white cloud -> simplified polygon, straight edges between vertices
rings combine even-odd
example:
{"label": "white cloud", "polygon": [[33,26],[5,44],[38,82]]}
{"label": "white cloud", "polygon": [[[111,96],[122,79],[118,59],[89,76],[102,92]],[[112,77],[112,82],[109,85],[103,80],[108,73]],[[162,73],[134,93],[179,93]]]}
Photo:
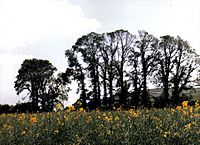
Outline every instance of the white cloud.
{"label": "white cloud", "polygon": [[57,68],[57,64],[61,68],[62,66],[66,67],[64,63],[64,51],[73,44],[70,44],[82,35],[89,32],[94,31],[101,25],[96,19],[90,19],[84,16],[81,8],[77,6],[71,4],[66,0],[0,0],[0,68],[0,103],[7,103],[14,104],[21,98],[16,96],[16,93],[14,89],[14,81],[21,64],[24,59],[35,57],[38,58],[49,59]]}
{"label": "white cloud", "polygon": [[159,7],[154,10],[154,17],[152,22],[152,20],[148,23],[150,24],[148,28],[150,30],[158,36],[167,35],[171,35],[175,36],[179,35],[180,36],[185,40],[189,41],[189,42],[193,48],[194,48],[199,52],[200,52],[199,43],[198,45],[199,39],[199,35],[200,31],[199,27],[200,23],[200,16],[199,18],[200,10],[200,1],[196,0],[168,0],[161,2]]}
{"label": "white cloud", "polygon": [[[124,1],[124,5],[125,9],[121,9],[123,13],[120,13],[121,19],[118,18],[118,14],[115,18],[120,21],[116,24],[118,29],[121,27],[130,30],[133,34],[137,34],[137,30],[145,30],[153,34],[158,37],[164,35],[170,35],[177,36],[177,35],[181,36],[184,40],[188,40],[192,47],[196,49],[200,53],[199,43],[200,25],[200,0],[163,0],[165,1],[159,0],[152,0],[148,1],[144,0],[136,0],[134,1],[128,0]],[[109,26],[113,27],[113,24]],[[115,23],[114,21],[111,22]]]}
{"label": "white cloud", "polygon": [[0,76],[0,103],[6,103],[15,104],[19,99],[20,101],[20,97],[17,97],[14,88],[14,84],[15,78],[17,75],[18,70],[20,67],[20,66],[24,59],[33,58],[33,56],[29,55],[19,55],[4,53],[0,53],[0,71],[1,69]]}
{"label": "white cloud", "polygon": [[77,34],[86,32],[94,30],[101,25],[97,20],[84,17],[83,13],[80,7],[69,4],[67,0],[55,1],[57,0],[1,0],[2,5],[0,11],[0,17],[1,21],[0,26],[0,48],[12,49],[17,48],[16,46],[23,46],[35,42],[44,36],[61,37],[72,37]]}

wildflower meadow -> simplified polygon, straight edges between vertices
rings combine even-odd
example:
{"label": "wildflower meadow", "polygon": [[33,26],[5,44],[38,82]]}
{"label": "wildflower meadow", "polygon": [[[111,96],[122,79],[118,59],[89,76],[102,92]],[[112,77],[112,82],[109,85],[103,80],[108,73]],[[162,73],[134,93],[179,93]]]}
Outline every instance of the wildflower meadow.
{"label": "wildflower meadow", "polygon": [[24,114],[4,114],[0,115],[0,145],[10,145],[15,144],[19,145],[36,144],[60,145],[83,144],[160,144],[200,144],[200,108],[198,100],[194,106],[188,106],[188,102],[184,101],[181,106],[177,106],[176,108],[154,109],[133,109],[125,110],[118,108],[111,111],[104,111],[98,110],[90,111],[86,111],[82,108],[76,110],[72,105],[66,110],[48,113]]}

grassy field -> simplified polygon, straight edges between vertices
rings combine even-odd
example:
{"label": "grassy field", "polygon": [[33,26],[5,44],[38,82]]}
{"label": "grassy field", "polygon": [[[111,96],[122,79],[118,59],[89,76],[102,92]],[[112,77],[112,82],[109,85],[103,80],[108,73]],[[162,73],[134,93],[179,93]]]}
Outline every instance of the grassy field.
{"label": "grassy field", "polygon": [[44,144],[52,145],[63,144],[67,145],[78,144],[119,144],[156,144],[160,145],[167,144],[200,144],[200,107],[197,101],[196,106],[190,107],[187,106],[187,102],[183,102],[182,106],[172,109],[154,109],[146,110],[148,109],[139,110],[133,109],[126,111],[118,109],[113,111],[100,111],[98,110],[89,112],[85,112],[82,108],[76,111],[72,111],[73,107],[68,110],[50,113],[30,114],[4,114],[0,115],[0,145],[10,145],[15,144],[19,145]]}
{"label": "grassy field", "polygon": [[[195,100],[200,100],[200,88],[195,88],[185,91],[184,89],[183,93],[187,95],[190,95],[192,100],[197,101]],[[155,88],[157,89],[150,89],[149,91],[150,95],[155,97],[159,97],[162,92],[162,89]],[[170,88],[169,91],[170,96],[172,96],[172,91]]]}

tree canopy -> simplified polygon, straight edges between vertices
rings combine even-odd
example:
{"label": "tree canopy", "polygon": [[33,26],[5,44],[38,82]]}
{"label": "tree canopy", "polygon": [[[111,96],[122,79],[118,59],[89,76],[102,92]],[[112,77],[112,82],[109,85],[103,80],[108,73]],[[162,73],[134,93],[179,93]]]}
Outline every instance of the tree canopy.
{"label": "tree canopy", "polygon": [[[180,101],[180,97],[181,93],[187,86],[190,82],[191,75],[199,64],[197,62],[199,55],[189,46],[188,42],[178,36],[175,38],[168,35],[157,38],[145,31],[138,31],[138,37],[125,30],[118,30],[116,31],[107,33],[99,34],[92,32],[79,38],[71,49],[66,50],[66,56],[68,60],[69,66],[66,71],[67,75],[71,70],[71,76],[73,79],[78,81],[81,87],[77,88],[82,91],[80,100],[84,102],[84,107],[91,106],[89,107],[95,108],[99,106],[107,107],[117,105],[126,107],[131,106],[149,106],[149,101],[151,98],[148,89],[150,83],[154,83],[155,86],[160,86],[163,90],[159,98],[164,107],[168,103],[178,104]],[[172,93],[169,92],[171,88]]]}
{"label": "tree canopy", "polygon": [[18,72],[18,74],[16,78],[15,85],[14,87],[17,92],[17,94],[19,94],[26,90],[28,92],[28,96],[32,103],[33,111],[41,111],[39,110],[46,111],[51,111],[53,108],[53,104],[56,100],[56,98],[60,95],[63,90],[59,88],[63,84],[61,77],[55,78],[53,75],[56,70],[56,69],[48,60],[36,59],[25,59],[21,65],[21,67]]}

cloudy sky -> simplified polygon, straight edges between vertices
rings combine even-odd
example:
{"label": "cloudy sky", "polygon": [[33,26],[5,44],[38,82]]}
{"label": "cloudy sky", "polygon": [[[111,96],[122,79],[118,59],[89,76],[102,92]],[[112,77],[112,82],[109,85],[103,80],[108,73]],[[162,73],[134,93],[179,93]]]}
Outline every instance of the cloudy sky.
{"label": "cloudy sky", "polygon": [[[164,35],[180,36],[184,39],[189,41],[190,45],[200,53],[200,49],[198,44],[200,37],[197,35],[200,34],[200,0],[0,0],[0,104],[14,104],[20,100],[22,96],[17,96],[14,87],[15,78],[23,60],[29,58],[33,58],[48,59],[60,71],[65,71],[67,63],[64,55],[64,51],[72,46],[79,37],[92,31],[100,33],[113,31],[117,29],[125,29],[130,31],[131,33],[136,34],[138,30],[144,30],[158,37]],[[76,97],[73,93],[69,95],[69,102],[73,102]]]}

